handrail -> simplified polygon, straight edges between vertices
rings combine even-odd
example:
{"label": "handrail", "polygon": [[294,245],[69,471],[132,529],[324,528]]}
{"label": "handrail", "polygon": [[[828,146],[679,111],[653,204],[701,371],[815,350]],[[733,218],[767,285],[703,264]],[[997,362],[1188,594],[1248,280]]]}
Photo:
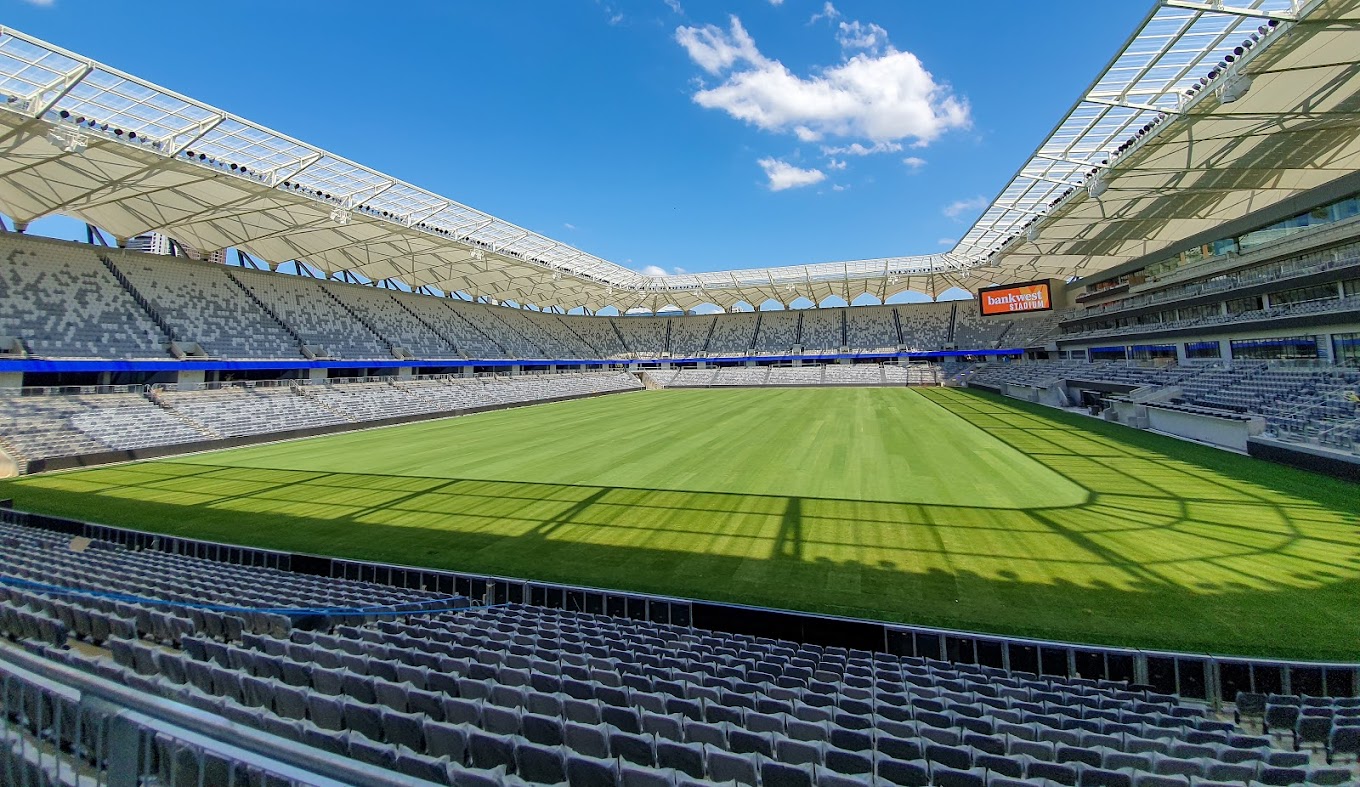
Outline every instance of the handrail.
{"label": "handrail", "polygon": [[[1078,659],[1099,655],[1111,679],[1117,679],[1108,658],[1127,659],[1131,666],[1126,681],[1149,683],[1151,662],[1173,661],[1175,693],[1216,704],[1233,699],[1223,695],[1219,672],[1223,666],[1242,665],[1280,669],[1284,687],[1289,687],[1292,670],[1342,670],[1351,680],[1350,696],[1360,696],[1360,662],[1316,661],[1173,651],[1089,644],[866,619],[594,587],[487,574],[473,574],[304,553],[288,553],[33,514],[0,506],[0,522],[23,524],[150,549],[252,565],[266,564],[290,571],[295,560],[310,564],[314,573],[318,560],[329,564],[331,576],[402,587],[417,573],[420,586],[435,588],[447,585],[470,597],[493,596],[499,601],[532,603],[533,593],[545,591],[601,598],[598,612],[616,617],[630,617],[623,606],[613,610],[610,600],[646,602],[646,620],[741,633],[743,619],[755,625],[749,632],[768,636],[770,631],[789,632],[827,627],[815,641],[823,642],[827,636],[846,638],[851,627],[877,639],[876,651],[947,660],[956,664],[981,664],[984,648],[999,649],[1004,670],[1025,670],[1014,665],[1022,652],[1058,651],[1064,653],[1066,675],[1079,676]],[[1182,692],[1181,667],[1192,672],[1187,679],[1203,687],[1203,696]],[[651,616],[658,605],[683,610],[683,617],[676,620],[668,610],[659,618]],[[964,649],[951,655],[950,643]]]}
{"label": "handrail", "polygon": [[[108,717],[141,736],[167,735],[190,747],[215,754],[230,762],[249,762],[252,768],[295,782],[318,785],[376,785],[380,787],[409,787],[431,783],[345,757],[338,757],[317,748],[271,735],[213,714],[140,691],[27,652],[0,639],[0,674],[8,685],[13,680],[86,709],[107,711]],[[146,764],[139,761],[142,746],[107,745],[100,747],[107,758],[110,774],[126,775]],[[120,743],[127,743],[120,734]]]}

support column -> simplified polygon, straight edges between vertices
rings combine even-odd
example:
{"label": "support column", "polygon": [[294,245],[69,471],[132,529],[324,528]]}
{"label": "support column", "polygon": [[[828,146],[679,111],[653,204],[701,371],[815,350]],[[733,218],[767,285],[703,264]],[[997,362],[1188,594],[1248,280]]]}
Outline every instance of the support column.
{"label": "support column", "polygon": [[328,370],[324,368],[310,368],[308,371],[308,375],[307,379],[312,380],[326,380],[328,377]]}
{"label": "support column", "polygon": [[202,387],[205,382],[205,372],[201,369],[186,369],[178,372],[176,379],[177,386],[181,390],[195,390]]}
{"label": "support column", "polygon": [[22,387],[23,377],[23,372],[0,372],[0,389],[5,389],[18,388]]}

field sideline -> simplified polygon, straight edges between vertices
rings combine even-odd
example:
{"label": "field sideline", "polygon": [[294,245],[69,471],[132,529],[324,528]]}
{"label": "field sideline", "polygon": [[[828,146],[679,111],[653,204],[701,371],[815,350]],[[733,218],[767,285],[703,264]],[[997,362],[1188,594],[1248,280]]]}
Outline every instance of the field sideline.
{"label": "field sideline", "polygon": [[1079,642],[1261,656],[1360,661],[1360,489],[1348,483],[982,393],[951,389],[854,388],[850,389],[667,390],[558,403],[157,461],[23,478],[0,483],[0,497],[13,497],[18,508],[162,532],[265,547]]}

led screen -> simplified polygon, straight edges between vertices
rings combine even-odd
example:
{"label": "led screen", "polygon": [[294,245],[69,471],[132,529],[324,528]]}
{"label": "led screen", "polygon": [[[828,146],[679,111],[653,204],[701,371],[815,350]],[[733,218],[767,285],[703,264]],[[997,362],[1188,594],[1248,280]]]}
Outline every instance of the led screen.
{"label": "led screen", "polygon": [[1044,311],[1053,309],[1049,282],[1039,281],[980,289],[977,293],[982,316],[990,316],[1021,312]]}

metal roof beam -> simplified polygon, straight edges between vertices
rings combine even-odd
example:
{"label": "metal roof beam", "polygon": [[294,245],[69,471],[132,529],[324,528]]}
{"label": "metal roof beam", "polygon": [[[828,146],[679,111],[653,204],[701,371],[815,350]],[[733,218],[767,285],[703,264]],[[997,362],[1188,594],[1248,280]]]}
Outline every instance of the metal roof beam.
{"label": "metal roof beam", "polygon": [[1100,95],[1088,94],[1083,100],[1090,103],[1119,108],[1123,108],[1162,113],[1170,115],[1179,114],[1178,108],[1126,101],[1119,98],[1106,98]]}
{"label": "metal roof beam", "polygon": [[1162,4],[1167,7],[1198,11],[1208,13],[1238,16],[1252,18],[1271,19],[1286,22],[1296,22],[1299,16],[1295,13],[1282,11],[1269,11],[1265,9],[1230,6],[1225,6],[1221,0],[1215,0],[1211,2],[1197,2],[1193,0],[1163,0]]}

